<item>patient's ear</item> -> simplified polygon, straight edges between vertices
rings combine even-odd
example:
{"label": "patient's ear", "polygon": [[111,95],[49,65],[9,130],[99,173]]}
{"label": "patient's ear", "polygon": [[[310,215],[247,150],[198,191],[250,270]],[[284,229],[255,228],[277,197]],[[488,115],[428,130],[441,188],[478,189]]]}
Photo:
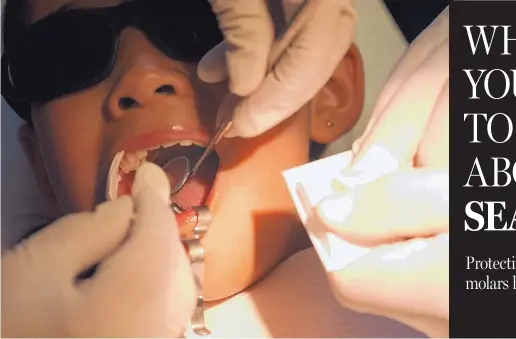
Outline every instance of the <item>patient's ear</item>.
{"label": "patient's ear", "polygon": [[26,124],[24,124],[19,128],[18,138],[22,148],[30,164],[35,175],[36,180],[45,198],[50,198],[55,200],[55,195],[49,181],[41,154],[38,140],[33,128]]}
{"label": "patient's ear", "polygon": [[322,144],[327,144],[335,140],[352,129],[357,122],[362,112],[364,101],[364,73],[361,55],[356,45],[352,44],[351,48],[340,63],[333,75],[327,83],[312,100],[310,105],[311,117],[311,132],[310,136],[313,141]]}

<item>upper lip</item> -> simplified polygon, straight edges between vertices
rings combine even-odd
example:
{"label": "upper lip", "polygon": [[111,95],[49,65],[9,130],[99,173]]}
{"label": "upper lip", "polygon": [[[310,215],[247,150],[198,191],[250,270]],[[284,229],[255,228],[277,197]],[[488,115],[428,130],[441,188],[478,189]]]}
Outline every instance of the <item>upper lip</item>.
{"label": "upper lip", "polygon": [[188,140],[200,145],[207,145],[209,141],[209,136],[208,134],[198,130],[184,127],[169,126],[169,127],[164,128],[136,136],[125,141],[121,145],[121,147],[118,151],[132,152],[140,150],[147,150],[167,143]]}

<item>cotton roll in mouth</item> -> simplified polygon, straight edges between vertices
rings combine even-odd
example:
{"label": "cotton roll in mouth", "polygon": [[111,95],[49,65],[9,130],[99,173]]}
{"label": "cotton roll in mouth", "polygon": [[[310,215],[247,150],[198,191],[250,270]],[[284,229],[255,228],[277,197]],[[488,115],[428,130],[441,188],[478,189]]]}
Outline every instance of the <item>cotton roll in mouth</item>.
{"label": "cotton roll in mouth", "polygon": [[113,200],[117,198],[118,194],[118,184],[121,178],[119,174],[119,168],[125,153],[126,152],[122,151],[116,154],[113,159],[111,163],[110,169],[108,173],[106,193],[106,198],[109,200]]}

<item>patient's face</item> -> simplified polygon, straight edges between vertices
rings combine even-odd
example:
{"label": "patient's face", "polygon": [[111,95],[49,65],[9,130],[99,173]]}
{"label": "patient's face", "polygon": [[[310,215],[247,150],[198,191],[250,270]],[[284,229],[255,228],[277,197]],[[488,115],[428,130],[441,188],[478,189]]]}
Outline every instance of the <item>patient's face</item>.
{"label": "patient's face", "polygon": [[[106,199],[106,180],[113,157],[119,151],[125,150],[125,158],[121,163],[122,177],[118,193],[130,192],[131,174],[143,158],[162,165],[172,157],[180,154],[189,155],[200,151],[195,145],[205,146],[214,132],[216,111],[227,91],[226,83],[211,85],[203,83],[196,77],[196,65],[179,62],[165,56],[139,29],[127,28],[121,32],[116,64],[109,76],[97,85],[41,105],[32,105],[35,136],[22,138],[40,180],[45,172],[51,190],[64,214],[88,210]],[[269,270],[287,255],[297,232],[301,235],[303,231],[297,225],[296,213],[281,176],[283,170],[305,163],[308,159],[311,128],[315,118],[308,105],[292,118],[262,136],[252,139],[223,139],[216,148],[217,158],[209,159],[194,180],[174,198],[177,204],[184,207],[206,204],[213,214],[213,222],[204,242],[207,253],[206,289],[207,299],[216,299],[228,296],[248,286]],[[67,0],[32,0],[31,23],[54,12]],[[115,6],[121,2],[116,0],[73,1],[73,8]],[[349,113],[352,123],[359,113]]]}

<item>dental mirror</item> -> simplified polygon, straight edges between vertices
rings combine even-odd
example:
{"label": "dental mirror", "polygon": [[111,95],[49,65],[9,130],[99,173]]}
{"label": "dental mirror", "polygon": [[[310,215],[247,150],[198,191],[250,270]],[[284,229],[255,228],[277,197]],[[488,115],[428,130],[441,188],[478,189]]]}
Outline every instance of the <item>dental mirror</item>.
{"label": "dental mirror", "polygon": [[182,189],[189,177],[191,169],[190,162],[188,158],[184,156],[178,156],[167,162],[162,168],[166,174],[169,179],[171,183],[175,183],[173,187],[171,187],[171,196],[175,195]]}

